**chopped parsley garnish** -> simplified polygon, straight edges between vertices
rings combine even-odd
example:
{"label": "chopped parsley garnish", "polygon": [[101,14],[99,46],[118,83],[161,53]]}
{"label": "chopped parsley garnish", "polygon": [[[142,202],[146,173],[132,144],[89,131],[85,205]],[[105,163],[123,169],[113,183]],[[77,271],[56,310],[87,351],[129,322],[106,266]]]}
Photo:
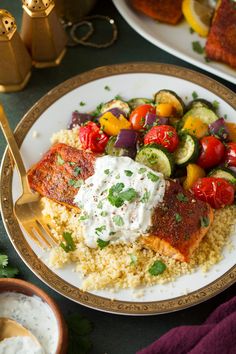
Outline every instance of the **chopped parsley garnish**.
{"label": "chopped parsley garnish", "polygon": [[179,213],[175,213],[175,218],[176,222],[181,222],[182,220],[182,218],[180,214]]}
{"label": "chopped parsley garnish", "polygon": [[58,154],[57,157],[57,164],[59,165],[63,165],[65,162],[62,158],[60,154]]}
{"label": "chopped parsley garnish", "polygon": [[18,269],[8,265],[8,256],[6,255],[0,254],[0,278],[12,278],[19,273]]}
{"label": "chopped parsley garnish", "polygon": [[107,84],[104,88],[105,90],[110,91],[111,91],[111,89]]}
{"label": "chopped parsley garnish", "polygon": [[125,175],[129,177],[133,175],[133,172],[129,170],[125,170],[124,173],[125,171]]}
{"label": "chopped parsley garnish", "polygon": [[109,231],[109,235],[115,235],[117,233],[113,231],[111,231],[110,233]]}
{"label": "chopped parsley garnish", "polygon": [[85,106],[87,104],[85,102],[81,101],[80,104],[80,106]]}
{"label": "chopped parsley garnish", "polygon": [[172,131],[168,131],[167,134],[169,137],[173,137],[174,133]]}
{"label": "chopped parsley garnish", "polygon": [[74,162],[69,162],[69,165],[73,166],[77,163]]}
{"label": "chopped parsley garnish", "polygon": [[100,227],[95,228],[95,232],[99,237],[101,233],[103,233],[104,230],[106,230],[106,227],[107,226],[103,225]]}
{"label": "chopped parsley garnish", "polygon": [[120,174],[119,174],[115,176],[115,179],[120,179]]}
{"label": "chopped parsley garnish", "polygon": [[133,254],[130,254],[130,258],[131,260],[130,265],[134,265],[137,264],[137,256]]}
{"label": "chopped parsley garnish", "polygon": [[193,91],[192,93],[192,97],[194,100],[198,98],[198,93],[197,95],[196,91]]}
{"label": "chopped parsley garnish", "polygon": [[92,113],[90,113],[91,115],[96,117],[100,115],[101,114],[101,110],[103,105],[103,103],[100,103]]}
{"label": "chopped parsley garnish", "polygon": [[138,173],[141,174],[145,173],[147,169],[142,167],[143,168],[139,168]]}
{"label": "chopped parsley garnish", "polygon": [[152,172],[148,172],[147,174],[147,178],[151,180],[153,182],[155,182],[159,180],[159,177],[153,173]]}
{"label": "chopped parsley garnish", "polygon": [[112,219],[114,223],[118,226],[123,226],[124,225],[124,221],[122,217],[118,215],[114,215]]}
{"label": "chopped parsley garnish", "polygon": [[78,180],[69,179],[68,183],[69,185],[74,187],[75,188],[80,188],[83,183],[83,180],[80,179]]}
{"label": "chopped parsley garnish", "polygon": [[123,205],[125,201],[132,202],[137,196],[137,192],[132,188],[128,188],[128,189],[123,191],[124,187],[124,183],[117,183],[117,184],[113,186],[109,189],[108,200],[113,206],[117,207],[117,208],[122,206]]}
{"label": "chopped parsley garnish", "polygon": [[140,201],[143,203],[147,203],[150,197],[150,192],[149,192],[146,190],[143,195]]}
{"label": "chopped parsley garnish", "polygon": [[166,269],[166,265],[162,261],[158,260],[156,261],[155,261],[152,265],[148,270],[148,271],[151,275],[156,276],[162,274]]}
{"label": "chopped parsley garnish", "polygon": [[109,245],[110,241],[105,241],[101,239],[97,239],[97,243],[100,249],[103,249]]}
{"label": "chopped parsley garnish", "polygon": [[190,34],[193,34],[195,32],[190,26],[189,30]]}
{"label": "chopped parsley garnish", "polygon": [[116,100],[122,100],[122,97],[119,95],[117,95],[113,98]]}
{"label": "chopped parsley garnish", "polygon": [[215,100],[212,102],[212,104],[215,110],[217,110],[219,107],[219,102]]}
{"label": "chopped parsley garnish", "polygon": [[208,227],[210,222],[208,217],[206,216],[202,216],[201,218],[200,216],[200,221],[201,227]]}
{"label": "chopped parsley garnish", "polygon": [[108,169],[104,170],[104,173],[107,175],[111,174],[110,173],[110,171],[111,170]]}
{"label": "chopped parsley garnish", "polygon": [[73,172],[74,175],[77,176],[81,173],[81,168],[77,166],[77,168],[76,166]]}
{"label": "chopped parsley garnish", "polygon": [[103,204],[100,200],[98,204],[97,203],[97,208],[102,209],[103,208]]}
{"label": "chopped parsley garnish", "polygon": [[108,212],[106,211],[102,211],[100,215],[103,217],[106,217],[108,214]]}
{"label": "chopped parsley garnish", "polygon": [[203,54],[204,52],[204,48],[199,41],[193,41],[192,44],[192,49],[199,54]]}
{"label": "chopped parsley garnish", "polygon": [[76,247],[76,246],[72,238],[72,233],[68,232],[63,232],[63,235],[62,235],[65,241],[64,243],[64,241],[60,243],[60,247],[62,247],[66,253],[70,252],[71,251],[75,251]]}
{"label": "chopped parsley garnish", "polygon": [[177,199],[181,202],[188,202],[188,197],[186,196],[182,193],[178,193],[176,197],[177,197]]}
{"label": "chopped parsley garnish", "polygon": [[88,219],[88,216],[86,215],[82,215],[79,217],[79,221],[83,221]]}

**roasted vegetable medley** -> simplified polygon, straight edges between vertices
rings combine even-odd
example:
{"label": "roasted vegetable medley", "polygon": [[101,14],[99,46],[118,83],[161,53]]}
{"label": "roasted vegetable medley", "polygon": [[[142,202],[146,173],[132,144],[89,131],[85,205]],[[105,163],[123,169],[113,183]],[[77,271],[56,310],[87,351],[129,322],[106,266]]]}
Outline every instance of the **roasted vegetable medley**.
{"label": "roasted vegetable medley", "polygon": [[116,156],[127,156],[161,173],[166,177],[178,180],[186,190],[191,190],[196,198],[206,201],[214,208],[220,208],[233,203],[234,199],[236,176],[236,124],[227,122],[225,117],[219,117],[217,111],[217,102],[212,102],[196,97],[186,106],[181,98],[173,91],[165,89],[159,91],[154,95],[154,99],[142,98],[136,98],[126,101],[119,97],[100,105],[94,112],[88,113],[73,112],[69,128],[79,127],[78,134],[82,148],[99,154],[103,153]]}

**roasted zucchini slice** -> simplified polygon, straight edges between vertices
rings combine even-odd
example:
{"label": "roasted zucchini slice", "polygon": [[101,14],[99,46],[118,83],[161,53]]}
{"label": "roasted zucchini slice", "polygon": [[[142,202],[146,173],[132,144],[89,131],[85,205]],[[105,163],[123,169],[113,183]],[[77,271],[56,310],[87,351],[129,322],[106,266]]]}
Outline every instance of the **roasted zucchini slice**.
{"label": "roasted zucchini slice", "polygon": [[146,98],[134,98],[132,99],[127,102],[129,105],[131,109],[132,110],[133,110],[137,107],[145,104],[151,104],[154,102],[150,99]]}
{"label": "roasted zucchini slice", "polygon": [[199,146],[198,139],[194,137],[189,134],[182,134],[180,137],[180,142],[178,148],[175,150],[174,155],[175,163],[179,166],[184,166],[189,163],[194,162],[198,158],[199,150]]}
{"label": "roasted zucchini slice", "polygon": [[215,112],[208,108],[204,107],[195,107],[190,110],[186,112],[182,119],[182,123],[184,124],[185,120],[189,117],[196,118],[200,119],[202,122],[208,125],[212,123],[218,119],[218,117],[215,113]]}
{"label": "roasted zucchini slice", "polygon": [[116,99],[114,99],[102,105],[101,109],[101,113],[104,113],[108,111],[113,108],[117,108],[125,113],[126,116],[129,115],[129,114],[131,110],[129,104],[124,101]]}
{"label": "roasted zucchini slice", "polygon": [[169,151],[163,147],[159,145],[155,144],[149,144],[151,145],[146,145],[140,149],[136,156],[135,160],[149,167],[155,171],[162,173],[165,177],[170,177],[173,172],[174,166],[174,162],[173,155],[169,153]]}
{"label": "roasted zucchini slice", "polygon": [[176,117],[182,117],[184,113],[185,109],[185,105],[182,99],[173,91],[165,89],[158,91],[154,96],[155,105],[156,104],[163,103],[170,103],[175,108],[176,112]]}
{"label": "roasted zucchini slice", "polygon": [[219,167],[221,168],[217,168],[211,171],[209,174],[210,177],[221,178],[223,178],[228,181],[235,184],[236,182],[236,173],[230,169],[226,167]]}
{"label": "roasted zucchini slice", "polygon": [[189,110],[193,108],[202,107],[208,108],[209,109],[213,111],[215,111],[213,104],[207,100],[202,98],[199,98],[195,99],[189,102],[189,104],[187,106],[187,110]]}

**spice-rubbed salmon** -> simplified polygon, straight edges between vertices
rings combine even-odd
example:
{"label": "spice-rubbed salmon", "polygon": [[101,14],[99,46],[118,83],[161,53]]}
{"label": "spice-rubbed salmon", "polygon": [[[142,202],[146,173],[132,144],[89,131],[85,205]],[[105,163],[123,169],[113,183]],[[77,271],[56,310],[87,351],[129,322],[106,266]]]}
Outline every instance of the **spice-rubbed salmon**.
{"label": "spice-rubbed salmon", "polygon": [[236,2],[231,0],[221,0],[218,4],[213,19],[209,34],[207,40],[205,48],[206,54],[208,58],[214,60],[223,62],[235,68],[236,68]]}
{"label": "spice-rubbed salmon", "polygon": [[[193,252],[198,246],[203,237],[206,233],[213,219],[213,214],[212,210],[208,204],[202,201],[194,199],[191,193],[184,190],[180,184],[170,180],[166,180],[165,192],[163,201],[154,208],[152,219],[152,226],[150,230],[150,236],[141,237],[144,245],[156,251],[181,261],[189,261]],[[29,183],[32,189],[38,192],[42,195],[59,203],[65,204],[69,207],[76,207],[74,200],[82,181],[86,179],[94,174],[94,165],[97,155],[80,150],[61,143],[55,145],[45,154],[41,160],[29,170],[28,175]]]}
{"label": "spice-rubbed salmon", "polygon": [[179,183],[168,180],[166,183],[166,189],[163,202],[155,208],[152,219],[152,223],[153,225],[150,231],[150,236],[142,238],[143,243],[156,251],[181,261],[189,261],[192,254],[208,230],[213,220],[213,212],[210,206],[206,203],[199,200],[195,199],[191,193],[184,190]]}
{"label": "spice-rubbed salmon", "polygon": [[53,146],[49,150],[38,163],[31,168],[28,173],[28,180],[31,188],[43,196],[63,204],[70,206],[74,206],[74,199],[82,180],[84,180],[94,173],[94,164],[96,155],[74,148],[62,143],[58,143]]}
{"label": "spice-rubbed salmon", "polygon": [[137,10],[152,18],[161,22],[162,22],[174,25],[178,23],[180,20],[182,16],[182,0],[178,0],[174,1],[170,0],[131,0],[131,5]]}

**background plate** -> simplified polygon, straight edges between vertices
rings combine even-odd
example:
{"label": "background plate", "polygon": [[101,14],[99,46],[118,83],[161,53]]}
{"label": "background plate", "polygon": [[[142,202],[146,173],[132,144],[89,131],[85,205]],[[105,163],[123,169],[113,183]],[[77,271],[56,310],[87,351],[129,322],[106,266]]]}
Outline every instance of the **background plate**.
{"label": "background plate", "polygon": [[[157,91],[164,88],[174,90],[182,97],[189,101],[194,90],[199,96],[212,101],[217,100],[220,105],[219,115],[227,114],[230,118],[235,114],[236,102],[236,95],[231,91],[215,81],[205,76],[184,68],[164,64],[144,63],[133,63],[101,67],[82,74],[68,80],[55,88],[34,105],[17,126],[15,133],[27,169],[40,159],[42,153],[49,148],[51,134],[66,127],[73,110],[77,109],[84,112],[92,110],[101,102],[108,101],[118,94],[127,99],[135,97],[151,97]],[[73,267],[69,266],[61,270],[52,270],[47,267],[48,254],[33,244],[20,228],[13,214],[13,203],[20,194],[20,185],[17,173],[13,171],[8,153],[6,153],[2,162],[1,177],[1,206],[4,223],[10,239],[20,256],[36,275],[41,278],[44,282],[63,295],[86,306],[108,312],[124,314],[154,314],[178,310],[203,301],[218,293],[235,282],[236,275],[235,254],[225,248],[223,260],[215,266],[204,276],[201,271],[180,277],[173,283],[145,288],[144,296],[136,300],[136,291],[124,290],[114,293],[107,291],[85,292],[80,291],[81,280],[78,273],[72,272]],[[236,248],[236,233],[232,239]],[[38,132],[38,138],[33,138],[34,131]],[[78,104],[82,101],[87,104],[82,107]],[[105,86],[110,86],[110,91],[105,90]]]}
{"label": "background plate", "polygon": [[176,26],[167,25],[167,24],[160,23],[142,14],[137,12],[133,9],[131,7],[128,0],[112,0],[117,9],[130,26],[138,33],[150,42],[173,55],[174,55],[188,62],[229,81],[236,84],[236,70],[235,70],[224,64],[211,61],[206,63],[204,55],[201,55],[193,51],[192,46],[192,41],[199,41],[204,48],[205,44],[205,39],[201,38],[195,33],[191,34],[189,25],[184,20]]}

